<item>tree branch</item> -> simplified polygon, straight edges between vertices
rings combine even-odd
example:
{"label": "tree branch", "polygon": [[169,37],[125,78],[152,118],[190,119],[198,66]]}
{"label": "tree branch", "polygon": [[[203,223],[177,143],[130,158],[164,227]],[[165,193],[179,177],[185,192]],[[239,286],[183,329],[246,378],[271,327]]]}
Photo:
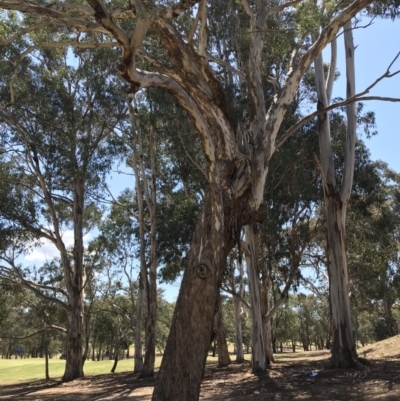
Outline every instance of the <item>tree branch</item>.
{"label": "tree branch", "polygon": [[305,124],[310,121],[315,117],[337,108],[342,107],[355,102],[364,101],[376,100],[383,101],[396,102],[400,102],[400,98],[396,98],[376,96],[363,96],[370,92],[377,84],[385,78],[391,78],[395,76],[400,73],[400,69],[392,73],[391,74],[390,70],[393,65],[400,56],[400,51],[388,66],[387,70],[362,92],[350,97],[345,100],[333,104],[329,106],[322,109],[316,111],[303,118],[286,131],[276,142],[276,149],[279,149],[286,141],[289,138],[296,132]]}
{"label": "tree branch", "polygon": [[201,0],[200,3],[199,7],[200,19],[199,38],[198,45],[198,52],[200,56],[205,57],[207,56],[208,31],[207,24],[207,0]]}
{"label": "tree branch", "polygon": [[178,130],[178,135],[181,141],[182,146],[184,151],[186,155],[195,167],[201,172],[203,176],[207,179],[207,176],[205,172],[199,165],[191,156],[188,152],[184,144],[183,140],[179,131]]}
{"label": "tree branch", "polygon": [[[29,14],[37,14],[43,16],[49,17],[63,22],[65,27],[71,27],[76,29],[79,31],[95,31],[102,26],[92,22],[80,20],[69,16],[65,14],[52,9],[46,7],[23,3],[12,3],[8,2],[0,1],[0,8],[8,10],[13,10],[18,11]],[[53,24],[50,21],[49,24]]]}
{"label": "tree branch", "polygon": [[337,39],[335,38],[331,43],[331,57],[329,70],[328,75],[326,82],[326,93],[327,91],[328,104],[330,104],[332,96],[333,86],[336,74],[337,56]]}
{"label": "tree branch", "polygon": [[293,1],[288,1],[283,3],[276,7],[270,10],[269,9],[268,16],[270,16],[280,12],[289,7],[292,7],[300,3],[303,0],[291,0]]}
{"label": "tree branch", "polygon": [[54,303],[58,305],[65,310],[68,310],[68,306],[62,301],[57,298],[51,297],[44,294],[35,287],[36,284],[30,281],[25,279],[15,266],[10,269],[4,266],[0,266],[2,268],[9,271],[9,273],[16,277],[14,279],[4,275],[1,276],[1,278],[16,285],[24,287],[29,290],[33,292],[36,296],[41,298],[49,302]]}
{"label": "tree branch", "polygon": [[178,17],[180,14],[188,10],[198,4],[200,0],[182,0],[173,5],[162,9],[159,13],[159,16],[163,18],[169,19]]}
{"label": "tree branch", "polygon": [[97,0],[87,0],[95,12],[94,16],[97,22],[110,32],[114,37],[121,45],[123,49],[123,53],[129,53],[130,46],[130,41],[127,35],[113,20],[110,14],[101,1]]}
{"label": "tree branch", "polygon": [[247,301],[238,294],[232,290],[225,286],[222,286],[221,289],[222,290],[227,293],[233,296],[234,297],[238,298],[250,311],[251,309],[251,307]]}
{"label": "tree branch", "polygon": [[254,14],[253,13],[247,1],[248,0],[241,0],[241,3],[247,15],[251,18],[252,18]]}
{"label": "tree branch", "polygon": [[52,329],[55,330],[61,331],[66,334],[67,330],[61,327],[49,325],[49,326],[43,329],[37,331],[33,333],[23,336],[14,337],[10,336],[1,336],[1,339],[8,339],[17,340],[26,339],[46,332]]}

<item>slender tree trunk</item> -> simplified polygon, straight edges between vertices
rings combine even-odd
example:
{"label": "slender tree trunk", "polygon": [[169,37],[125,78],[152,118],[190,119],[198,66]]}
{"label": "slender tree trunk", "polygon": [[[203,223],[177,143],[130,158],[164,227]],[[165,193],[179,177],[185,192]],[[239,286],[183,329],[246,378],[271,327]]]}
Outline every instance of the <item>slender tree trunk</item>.
{"label": "slender tree trunk", "polygon": [[[132,142],[133,156],[132,166],[134,171],[136,188],[136,194],[138,206],[139,218],[139,229],[140,251],[140,264],[139,285],[137,307],[135,338],[134,365],[134,372],[141,372],[143,368],[142,341],[143,314],[144,306],[146,299],[146,282],[147,278],[145,250],[145,239],[144,218],[143,199],[141,187],[141,181],[139,175],[139,166],[137,144],[137,138],[135,134]],[[139,158],[142,156],[139,153]]]}
{"label": "slender tree trunk", "polygon": [[11,359],[12,351],[12,340],[10,340],[9,345],[6,356],[6,359]]}
{"label": "slender tree trunk", "polygon": [[243,345],[241,317],[241,301],[239,297],[233,295],[232,299],[234,307],[235,325],[235,340],[236,358],[236,362],[239,363],[243,363],[244,361],[244,352]]}
{"label": "slender tree trunk", "polygon": [[49,374],[49,363],[48,346],[48,342],[47,338],[43,335],[44,352],[45,356],[45,379],[48,380],[50,379]]}
{"label": "slender tree trunk", "polygon": [[117,366],[119,359],[119,350],[116,346],[115,349],[114,363],[110,372],[113,373],[114,373],[117,367]]}
{"label": "slender tree trunk", "polygon": [[140,376],[140,377],[144,377],[153,376],[154,372],[155,358],[155,354],[156,338],[155,334],[157,313],[157,299],[156,276],[156,271],[150,271],[149,276],[150,276],[148,286],[146,293],[147,297],[147,313],[145,327],[145,335],[146,341],[144,362]]}
{"label": "slender tree trunk", "polygon": [[244,230],[245,234],[247,251],[246,254],[246,260],[248,276],[251,306],[252,328],[252,372],[256,373],[264,371],[266,368],[266,363],[264,345],[263,327],[262,320],[260,297],[259,282],[256,271],[256,259],[255,242],[253,228],[252,226],[245,226]]}
{"label": "slender tree trunk", "polygon": [[139,284],[137,306],[137,314],[135,332],[134,357],[134,372],[136,373],[141,372],[143,366],[142,343],[142,337],[143,315],[143,309],[145,297],[144,282],[143,283],[142,272],[139,275]]}
{"label": "slender tree trunk", "polygon": [[270,310],[269,292],[271,285],[271,281],[268,273],[267,274],[261,287],[261,295],[260,293],[261,301],[261,308],[263,328],[264,347],[265,357],[266,363],[269,364],[274,361],[272,346],[271,323],[272,314],[273,313],[269,314]]}
{"label": "slender tree trunk", "polygon": [[215,318],[214,330],[216,334],[218,349],[218,367],[225,367],[232,363],[231,362],[227,345],[223,321],[221,300],[219,298],[218,305],[218,309],[216,313]]}
{"label": "slender tree trunk", "polygon": [[[350,301],[348,293],[348,279],[345,234],[345,223],[347,207],[351,192],[354,170],[356,124],[355,105],[351,104],[347,108],[347,130],[345,148],[345,159],[340,193],[337,189],[332,146],[331,144],[329,114],[321,114],[318,119],[319,139],[321,158],[321,166],[324,188],[324,196],[327,225],[327,252],[331,317],[333,339],[331,350],[331,367],[344,368],[352,367],[358,364],[355,344],[353,336],[350,309]],[[351,23],[349,20],[344,27],[345,51],[346,58],[347,92],[348,98],[355,94],[354,51]],[[318,108],[329,106],[330,100],[326,88],[323,66],[322,53],[315,60],[315,75],[318,98]]]}
{"label": "slender tree trunk", "polygon": [[273,350],[272,345],[272,334],[271,319],[266,319],[265,322],[263,318],[263,331],[264,337],[265,355],[267,363],[274,362]]}
{"label": "slender tree trunk", "polygon": [[[150,267],[147,276],[146,284],[147,308],[145,328],[146,338],[145,355],[143,367],[140,376],[142,377],[153,376],[154,372],[156,340],[155,332],[156,328],[157,310],[157,272],[158,262],[156,236],[157,232],[156,223],[156,154],[155,133],[152,125],[150,128],[150,166],[151,168],[150,189],[144,168],[143,157],[140,159],[141,170],[143,178],[145,191],[145,197],[150,216]],[[139,137],[140,149],[142,154],[142,144],[141,137]]]}
{"label": "slender tree trunk", "polygon": [[99,346],[99,348],[97,356],[97,361],[100,361],[102,352],[102,343],[100,343]]}
{"label": "slender tree trunk", "polygon": [[90,313],[91,307],[88,308],[90,309],[86,311],[85,317],[84,322],[85,320],[85,348],[82,359],[83,366],[88,357],[90,348]]}

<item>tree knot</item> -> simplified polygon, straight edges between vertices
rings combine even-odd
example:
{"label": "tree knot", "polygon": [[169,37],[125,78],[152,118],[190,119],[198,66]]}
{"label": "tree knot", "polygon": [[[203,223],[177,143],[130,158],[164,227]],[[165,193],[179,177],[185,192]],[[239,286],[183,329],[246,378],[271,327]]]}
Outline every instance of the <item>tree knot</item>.
{"label": "tree knot", "polygon": [[197,266],[196,271],[197,275],[200,279],[205,280],[211,276],[211,271],[207,265],[203,263]]}

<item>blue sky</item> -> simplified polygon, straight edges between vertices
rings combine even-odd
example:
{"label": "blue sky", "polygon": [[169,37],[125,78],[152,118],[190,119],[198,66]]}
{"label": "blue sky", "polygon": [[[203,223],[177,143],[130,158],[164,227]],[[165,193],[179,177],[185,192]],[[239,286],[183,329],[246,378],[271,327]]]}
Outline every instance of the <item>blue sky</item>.
{"label": "blue sky", "polygon": [[[356,74],[356,92],[361,92],[383,74],[393,59],[400,50],[400,20],[393,21],[376,19],[372,25],[364,29],[358,29],[354,31]],[[392,169],[400,171],[400,102],[396,103],[377,101],[367,101],[364,110],[370,110],[375,112],[378,135],[366,141],[368,147],[374,160],[379,159],[387,162]],[[400,98],[400,74],[392,78],[383,80],[371,91],[371,95],[394,97]],[[343,36],[338,39],[338,68],[342,75],[335,83],[333,96],[345,97],[345,79],[343,49]],[[400,57],[393,66],[391,71],[400,70]],[[325,62],[330,61],[326,58]],[[362,21],[361,25],[365,25]]]}

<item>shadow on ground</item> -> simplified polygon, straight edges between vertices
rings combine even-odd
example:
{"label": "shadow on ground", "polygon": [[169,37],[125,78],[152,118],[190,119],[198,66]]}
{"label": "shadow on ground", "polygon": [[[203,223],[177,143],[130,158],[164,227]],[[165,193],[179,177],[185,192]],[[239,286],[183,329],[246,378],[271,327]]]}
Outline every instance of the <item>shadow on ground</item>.
{"label": "shadow on ground", "polygon": [[[375,400],[400,401],[400,359],[370,360],[370,365],[358,370],[328,369],[328,359],[315,360],[311,354],[302,354],[303,361],[300,356],[282,357],[264,375],[256,376],[251,374],[249,363],[231,365],[226,368],[218,368],[214,365],[208,365],[203,382],[200,401],[284,401],[289,400],[344,401],[355,400],[370,401]],[[37,401],[104,401],[108,400],[129,401],[150,401],[154,379],[139,379],[138,375],[122,373],[89,377],[69,383],[51,382],[38,382],[27,385],[0,386],[0,400]],[[316,377],[303,376],[308,369],[319,373]],[[315,353],[316,358],[322,356]]]}

